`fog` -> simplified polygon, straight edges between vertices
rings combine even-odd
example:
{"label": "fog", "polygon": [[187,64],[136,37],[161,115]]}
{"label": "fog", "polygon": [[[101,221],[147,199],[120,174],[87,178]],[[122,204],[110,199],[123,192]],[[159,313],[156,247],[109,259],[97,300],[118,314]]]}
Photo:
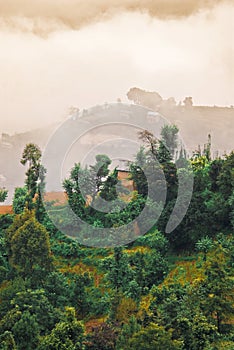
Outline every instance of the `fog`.
{"label": "fog", "polygon": [[34,1],[32,6],[32,0],[0,0],[1,18],[1,25],[8,27],[17,28],[24,31],[31,31],[38,35],[46,35],[46,33],[62,28],[79,29],[83,26],[95,21],[100,21],[124,11],[139,11],[147,13],[151,16],[162,19],[177,18],[189,16],[206,9],[210,9],[220,4],[231,4],[232,0],[149,0],[68,0],[46,0]]}
{"label": "fog", "polygon": [[76,106],[80,108],[87,108],[93,105],[114,101],[119,97],[124,100],[129,87],[136,86],[149,90],[158,91],[164,98],[175,97],[177,101],[183,100],[185,96],[192,96],[196,105],[219,105],[228,106],[234,104],[234,78],[233,74],[234,56],[233,52],[234,6],[231,1],[167,1],[163,0],[149,1],[80,1],[76,0],[66,1],[51,1],[41,0],[32,4],[30,0],[0,1],[0,107],[0,132],[13,133],[43,126],[66,118],[70,106]]}

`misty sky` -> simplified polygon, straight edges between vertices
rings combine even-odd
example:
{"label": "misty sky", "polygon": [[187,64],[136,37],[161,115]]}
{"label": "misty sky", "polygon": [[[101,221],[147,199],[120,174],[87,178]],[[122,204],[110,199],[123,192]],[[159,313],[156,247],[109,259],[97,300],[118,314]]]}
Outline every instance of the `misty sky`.
{"label": "misty sky", "polygon": [[[88,108],[96,104],[115,101],[119,97],[125,102],[126,91],[135,86],[159,92],[163,98],[175,97],[177,101],[183,100],[185,96],[192,96],[195,105],[234,105],[234,36],[234,4],[228,1],[217,1],[217,6],[207,8],[187,9],[185,13],[168,13],[168,9],[154,13],[152,8],[142,12],[134,8],[134,13],[130,7],[116,11],[110,11],[105,15],[96,17],[94,8],[91,16],[88,8],[80,8],[78,23],[72,16],[72,6],[66,8],[66,17],[62,18],[60,14],[52,16],[53,11],[45,6],[52,0],[40,2],[46,7],[38,9],[40,17],[26,6],[27,0],[4,2],[0,1],[0,132],[10,132],[23,131],[64,119],[70,106]],[[21,11],[5,5],[19,2],[23,5]],[[70,4],[76,5],[76,1],[72,0]],[[194,0],[188,2],[194,5]],[[130,0],[125,3],[131,5]],[[57,3],[62,4],[61,0]]]}

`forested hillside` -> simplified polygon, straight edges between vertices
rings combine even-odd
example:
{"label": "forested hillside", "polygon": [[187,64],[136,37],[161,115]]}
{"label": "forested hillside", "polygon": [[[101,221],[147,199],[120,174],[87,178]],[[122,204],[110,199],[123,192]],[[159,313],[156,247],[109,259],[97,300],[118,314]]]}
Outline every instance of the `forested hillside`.
{"label": "forested hillside", "polygon": [[[157,92],[148,92],[138,88],[131,88],[127,94],[130,102],[134,102],[137,105],[145,106],[151,110],[158,112],[170,122],[178,125],[187,150],[192,154],[199,144],[202,145],[210,133],[212,140],[212,156],[223,156],[223,154],[228,153],[233,149],[234,119],[234,107],[202,106],[196,106],[192,104],[192,100],[188,98],[183,102],[175,101],[173,97],[165,100]],[[12,135],[8,135],[1,131],[0,146],[0,186],[6,186],[9,190],[9,198],[12,198],[12,194],[16,186],[20,186],[23,181],[24,175],[24,171],[18,161],[25,144],[32,142],[37,143],[42,150],[58,126],[60,121],[48,127],[16,134]],[[93,108],[90,116],[85,109],[79,112],[82,119],[86,120],[92,124],[99,118],[100,109],[107,107],[105,106],[97,106]],[[91,142],[98,143],[100,139],[105,141],[105,132],[98,135],[93,134],[91,139],[85,139],[82,147],[87,147]],[[124,108],[124,104],[120,103],[118,105],[119,113]],[[120,129],[119,134],[124,133]],[[77,118],[76,123],[81,119]],[[111,114],[108,118],[112,119]],[[72,114],[68,117],[72,118]],[[11,162],[7,161],[11,158]],[[113,132],[109,131],[110,135]]]}
{"label": "forested hillside", "polygon": [[[234,226],[234,151],[222,157],[212,157],[210,141],[188,158],[182,149],[180,153],[175,152],[178,128],[174,125],[162,128],[160,140],[145,130],[139,136],[145,145],[139,150],[134,162],[129,163],[129,178],[134,184],[133,192],[119,181],[117,169],[110,170],[111,161],[107,155],[96,155],[96,165],[83,169],[79,163],[75,164],[62,185],[67,196],[67,204],[51,202],[44,203],[43,197],[46,179],[46,171],[41,164],[41,152],[38,146],[32,143],[26,145],[19,161],[25,168],[25,185],[15,189],[13,201],[13,214],[0,215],[0,349],[31,350],[79,350],[165,350],[173,349],[194,350],[230,350],[234,348],[233,310]],[[160,218],[149,223],[151,228],[144,235],[140,224],[131,232],[122,231],[119,240],[129,242],[124,245],[113,244],[113,237],[105,236],[91,237],[82,225],[74,227],[67,211],[67,205],[84,221],[92,227],[115,229],[124,227],[138,217],[144,207],[161,212]],[[185,216],[178,226],[170,233],[166,228],[178,195],[178,180],[180,171],[186,175],[193,173],[194,181],[192,198]],[[164,174],[167,192],[163,209],[158,202],[156,207],[148,190],[149,184],[144,174],[158,174],[153,187],[157,193],[162,186],[161,172]],[[110,203],[114,200],[115,206],[110,212],[100,212],[94,208],[102,199]],[[83,199],[78,180],[83,176],[90,189],[90,200]],[[5,202],[8,190],[2,188],[0,192],[0,201]],[[60,226],[54,224],[57,218]]]}

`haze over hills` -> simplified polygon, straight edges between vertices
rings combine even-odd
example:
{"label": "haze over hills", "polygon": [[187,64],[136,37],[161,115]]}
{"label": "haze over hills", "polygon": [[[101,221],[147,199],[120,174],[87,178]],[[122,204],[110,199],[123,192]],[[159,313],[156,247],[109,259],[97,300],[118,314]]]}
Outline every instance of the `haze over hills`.
{"label": "haze over hills", "polygon": [[147,107],[161,114],[168,119],[169,122],[176,124],[179,128],[187,149],[191,152],[195,150],[199,144],[201,146],[206,142],[208,134],[210,134],[212,139],[212,147],[213,155],[219,154],[220,156],[233,150],[234,120],[234,110],[233,106],[228,107],[208,106],[194,106],[192,97],[185,97],[184,101],[175,101],[174,97],[165,100],[156,92],[151,92],[136,88],[131,88],[127,94],[128,98],[136,103]]}
{"label": "haze over hills", "polygon": [[[136,88],[131,88],[127,94],[130,101],[136,105],[142,105],[160,114],[171,123],[176,124],[179,128],[181,137],[189,154],[196,150],[199,145],[203,146],[207,140],[208,134],[211,134],[213,156],[221,156],[225,153],[229,153],[233,148],[234,122],[234,107],[219,107],[193,106],[192,99],[188,97],[182,102],[177,102],[172,98],[165,100],[156,92],[149,92]],[[0,144],[0,185],[9,189],[8,203],[10,201],[15,187],[23,185],[25,169],[20,163],[21,154],[25,145],[30,142],[36,143],[43,150],[46,144],[60,123],[56,123],[48,127],[34,130],[12,135],[5,134],[3,129]],[[73,155],[69,161],[69,168],[73,165],[75,161],[81,161],[78,156],[89,151],[90,144],[93,148],[107,139],[122,136],[126,138],[130,137],[129,132],[120,127],[116,129],[110,126],[104,130],[97,130],[86,134],[82,139],[76,150],[75,156]],[[86,120],[92,126],[95,120],[100,120],[103,108],[105,109],[108,104],[104,106],[97,106],[90,109],[91,113],[84,110],[79,112],[75,112],[67,118],[75,120],[76,127],[79,128],[79,120]],[[119,101],[116,106],[120,113],[126,106]],[[137,131],[133,129],[134,137],[137,141]],[[126,160],[128,155],[126,149]],[[111,122],[112,116],[109,116]]]}

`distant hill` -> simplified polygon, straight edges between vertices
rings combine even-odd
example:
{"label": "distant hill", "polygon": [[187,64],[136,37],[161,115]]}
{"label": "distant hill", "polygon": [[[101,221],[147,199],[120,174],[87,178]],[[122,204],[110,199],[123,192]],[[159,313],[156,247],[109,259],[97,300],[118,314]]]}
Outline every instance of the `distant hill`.
{"label": "distant hill", "polygon": [[159,109],[159,112],[167,118],[171,122],[176,124],[179,128],[186,145],[190,151],[195,150],[200,143],[201,147],[207,140],[208,133],[211,135],[213,156],[218,153],[221,157],[224,153],[228,153],[234,149],[234,108],[222,107],[216,107],[194,106],[187,108],[183,106],[177,106],[172,109],[170,109],[163,107]]}
{"label": "distant hill", "polygon": [[234,147],[233,137],[234,133],[234,110],[233,106],[228,107],[208,106],[194,106],[193,103],[192,97],[185,97],[184,101],[177,103],[174,98],[164,99],[156,92],[146,91],[137,87],[133,87],[128,91],[127,96],[129,100],[135,103],[149,108],[161,114],[171,122],[176,124],[178,127],[187,147],[191,152],[196,149],[198,145],[202,145],[206,142],[208,134],[211,134],[212,144],[212,150],[215,155],[217,152],[222,156],[225,152],[229,153]]}
{"label": "distant hill", "polygon": [[[217,154],[222,156],[225,152],[229,153],[234,147],[233,139],[234,131],[234,107],[218,107],[194,106],[190,103],[176,105],[174,99],[164,100],[160,99],[158,93],[151,96],[158,101],[150,107],[154,110],[166,118],[169,122],[174,123],[179,127],[181,136],[190,154],[196,149],[199,144],[202,146],[206,143],[208,134],[211,134],[213,156]],[[50,137],[57,128],[59,124],[55,124],[48,127],[17,134],[13,135],[9,135],[2,133],[0,140],[0,186],[5,186],[9,191],[9,196],[6,204],[10,202],[15,187],[24,185],[24,174],[26,169],[20,164],[20,160],[24,146],[30,142],[35,143],[43,150]],[[109,138],[121,135],[128,137],[129,131],[122,127],[114,130],[111,126],[106,128],[105,133],[92,131],[89,135],[84,136],[75,153],[76,160],[73,155],[69,161],[70,168],[76,161],[80,161],[79,156],[90,148]],[[95,120],[101,120],[103,113],[109,113],[110,122],[113,113],[121,113],[129,107],[135,114],[137,110],[133,105],[127,106],[119,102],[114,107],[115,112],[112,110],[106,111],[108,105],[102,106],[96,106],[89,110],[85,110],[69,117],[74,123],[74,132],[79,129],[79,121],[85,121],[91,128]],[[137,103],[149,108],[149,99],[145,102],[139,99]],[[128,150],[125,151],[127,156]]]}

